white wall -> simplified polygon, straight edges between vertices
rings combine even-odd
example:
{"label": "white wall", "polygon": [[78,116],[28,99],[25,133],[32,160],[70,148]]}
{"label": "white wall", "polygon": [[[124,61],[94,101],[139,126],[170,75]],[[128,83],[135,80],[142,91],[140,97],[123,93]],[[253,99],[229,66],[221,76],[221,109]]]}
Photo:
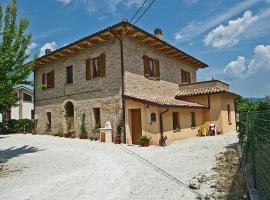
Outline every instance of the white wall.
{"label": "white wall", "polygon": [[35,109],[34,108],[34,106],[32,102],[24,102],[23,105],[22,111],[23,115],[22,118],[25,119],[31,119],[31,110]]}
{"label": "white wall", "polygon": [[17,107],[12,107],[11,112],[11,119],[15,119],[18,120],[19,118],[19,106],[15,106]]}

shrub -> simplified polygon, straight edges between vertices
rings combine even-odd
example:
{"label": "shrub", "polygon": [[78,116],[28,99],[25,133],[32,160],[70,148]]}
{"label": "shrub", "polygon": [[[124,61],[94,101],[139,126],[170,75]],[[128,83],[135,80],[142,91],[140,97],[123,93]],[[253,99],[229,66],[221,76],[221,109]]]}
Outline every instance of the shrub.
{"label": "shrub", "polygon": [[151,137],[144,135],[142,136],[141,136],[139,140],[142,142],[147,141],[148,141],[152,138]]}
{"label": "shrub", "polygon": [[20,133],[32,132],[33,128],[34,128],[34,124],[32,120],[28,119],[23,119],[19,120],[11,119],[12,120],[1,122],[0,123],[0,134]]}

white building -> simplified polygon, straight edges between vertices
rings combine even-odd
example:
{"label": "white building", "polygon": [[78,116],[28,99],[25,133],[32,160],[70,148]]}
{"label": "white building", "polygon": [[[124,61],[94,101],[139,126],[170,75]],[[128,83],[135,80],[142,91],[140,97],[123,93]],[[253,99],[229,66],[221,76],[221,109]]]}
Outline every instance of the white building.
{"label": "white building", "polygon": [[0,116],[0,122],[2,122],[4,118],[5,119],[7,120],[12,119],[33,119],[34,115],[34,105],[33,101],[34,101],[33,91],[30,89],[23,86],[22,86],[15,88],[16,91],[18,96],[20,99],[17,104],[19,105],[12,107],[10,111],[3,114],[3,117],[1,113]]}

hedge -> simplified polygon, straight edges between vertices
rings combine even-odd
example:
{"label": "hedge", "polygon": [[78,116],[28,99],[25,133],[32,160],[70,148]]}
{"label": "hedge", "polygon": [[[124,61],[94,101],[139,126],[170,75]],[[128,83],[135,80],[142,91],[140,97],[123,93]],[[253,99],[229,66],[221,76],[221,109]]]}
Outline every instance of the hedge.
{"label": "hedge", "polygon": [[0,122],[0,134],[20,133],[31,133],[34,127],[34,124],[32,120],[28,119],[23,119],[19,120],[11,119],[12,120]]}

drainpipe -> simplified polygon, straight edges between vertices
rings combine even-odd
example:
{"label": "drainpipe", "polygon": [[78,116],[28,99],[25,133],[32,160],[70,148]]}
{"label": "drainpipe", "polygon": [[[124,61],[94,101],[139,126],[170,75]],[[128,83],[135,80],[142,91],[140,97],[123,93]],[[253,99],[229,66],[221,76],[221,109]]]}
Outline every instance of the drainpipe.
{"label": "drainpipe", "polygon": [[160,139],[163,139],[163,114],[167,112],[168,112],[169,108],[168,107],[165,111],[161,112],[159,116],[160,124]]}
{"label": "drainpipe", "polygon": [[116,38],[119,40],[120,44],[120,48],[121,64],[121,79],[122,89],[121,91],[122,95],[121,93],[122,103],[122,113],[123,129],[123,135],[124,133],[123,138],[125,144],[126,142],[126,127],[125,123],[126,119],[125,106],[124,91],[125,91],[124,84],[124,66],[123,49],[123,42],[121,38],[111,31],[110,31],[115,37]]}

